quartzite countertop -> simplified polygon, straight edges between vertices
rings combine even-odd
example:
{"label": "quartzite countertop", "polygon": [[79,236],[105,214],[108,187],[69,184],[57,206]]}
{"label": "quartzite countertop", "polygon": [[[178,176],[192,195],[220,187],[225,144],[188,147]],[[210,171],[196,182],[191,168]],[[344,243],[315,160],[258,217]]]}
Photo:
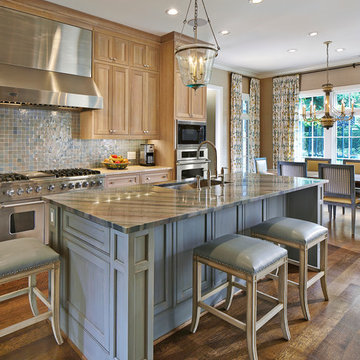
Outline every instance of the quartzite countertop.
{"label": "quartzite countertop", "polygon": [[80,192],[72,192],[44,197],[52,203],[61,205],[71,212],[103,225],[112,227],[121,232],[128,233],[194,216],[235,205],[272,197],[318,185],[327,181],[302,178],[296,178],[280,176],[253,174],[230,174],[226,179],[232,183],[204,188],[199,191],[195,189],[184,191],[176,190],[149,185],[141,185],[124,188],[106,189]]}
{"label": "quartzite countertop", "polygon": [[168,171],[173,169],[171,167],[161,166],[149,166],[133,165],[129,165],[126,169],[118,170],[116,170],[108,169],[104,167],[96,168],[91,169],[93,170],[97,170],[106,175],[106,176],[111,175],[123,175],[139,173],[143,173],[159,171]]}

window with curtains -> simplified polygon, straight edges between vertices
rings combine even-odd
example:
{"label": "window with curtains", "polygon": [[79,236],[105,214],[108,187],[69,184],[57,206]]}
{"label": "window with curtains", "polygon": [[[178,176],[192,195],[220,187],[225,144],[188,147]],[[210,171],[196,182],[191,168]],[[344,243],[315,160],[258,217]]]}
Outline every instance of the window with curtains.
{"label": "window with curtains", "polygon": [[242,108],[241,112],[242,120],[242,126],[243,144],[242,142],[243,150],[243,169],[244,171],[249,172],[250,168],[249,159],[249,126],[249,94],[243,93],[242,94]]}
{"label": "window with curtains", "polygon": [[[330,105],[336,107],[339,111],[343,102],[347,108],[351,108],[351,101],[354,100],[354,105],[355,117],[350,121],[337,121],[332,129],[326,130],[316,123],[304,122],[300,116],[297,133],[296,160],[303,161],[305,157],[320,157],[331,158],[333,163],[342,163],[344,159],[360,159],[360,84],[358,86],[335,88],[330,99]],[[321,89],[310,92],[300,92],[299,113],[301,115],[303,105],[306,106],[307,111],[309,111],[311,102],[316,108],[317,116],[320,117],[324,115],[324,96]]]}

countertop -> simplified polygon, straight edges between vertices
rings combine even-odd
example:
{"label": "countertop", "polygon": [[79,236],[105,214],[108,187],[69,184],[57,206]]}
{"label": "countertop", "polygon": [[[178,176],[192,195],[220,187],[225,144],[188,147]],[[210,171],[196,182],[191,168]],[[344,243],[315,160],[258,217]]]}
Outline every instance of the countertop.
{"label": "countertop", "polygon": [[161,166],[149,166],[133,165],[129,165],[126,169],[120,170],[116,170],[108,169],[104,167],[96,168],[92,168],[92,170],[97,170],[101,171],[101,173],[107,175],[105,176],[112,175],[123,175],[136,173],[143,172],[159,171],[163,170],[165,171],[172,170],[172,168],[171,167]]}
{"label": "countertop", "polygon": [[319,185],[328,182],[321,180],[280,176],[243,173],[245,174],[233,174],[226,176],[226,180],[232,182],[224,185],[217,185],[210,188],[204,188],[199,191],[195,189],[182,191],[150,185],[139,185],[123,188],[103,189],[79,191],[53,195],[43,197],[53,204],[62,206],[67,210],[85,218],[103,225],[111,227],[124,233],[128,233],[214,211],[218,209],[229,207],[239,204],[260,200]]}

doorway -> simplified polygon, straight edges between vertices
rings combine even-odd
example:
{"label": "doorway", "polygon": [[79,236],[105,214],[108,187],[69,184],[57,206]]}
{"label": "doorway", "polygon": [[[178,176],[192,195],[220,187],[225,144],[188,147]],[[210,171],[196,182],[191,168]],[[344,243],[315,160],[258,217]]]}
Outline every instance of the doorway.
{"label": "doorway", "polygon": [[[227,167],[228,162],[227,141],[227,136],[226,127],[223,123],[223,87],[209,84],[207,87],[207,131],[206,136],[208,141],[209,140],[215,144],[217,151],[217,163],[218,171],[219,173],[222,167]],[[215,174],[215,170],[214,165],[215,155],[212,148],[208,147],[209,149],[209,158],[211,161],[210,167],[212,174]]]}

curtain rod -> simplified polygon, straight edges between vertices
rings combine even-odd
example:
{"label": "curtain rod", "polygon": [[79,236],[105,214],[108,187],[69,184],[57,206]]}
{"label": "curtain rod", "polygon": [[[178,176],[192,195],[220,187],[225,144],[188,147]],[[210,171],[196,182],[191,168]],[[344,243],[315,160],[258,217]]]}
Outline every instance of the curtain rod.
{"label": "curtain rod", "polygon": [[[310,74],[314,73],[323,72],[327,70],[326,68],[321,68],[321,69],[305,71],[303,72],[299,72],[288,74],[280,75],[273,77],[276,78],[277,78],[285,76],[290,76],[299,74],[300,75]],[[352,67],[353,67],[355,70],[356,66],[360,66],[360,62],[356,62],[358,63],[354,63],[346,65],[341,65],[339,66],[329,67],[330,72],[332,70],[342,69]]]}

